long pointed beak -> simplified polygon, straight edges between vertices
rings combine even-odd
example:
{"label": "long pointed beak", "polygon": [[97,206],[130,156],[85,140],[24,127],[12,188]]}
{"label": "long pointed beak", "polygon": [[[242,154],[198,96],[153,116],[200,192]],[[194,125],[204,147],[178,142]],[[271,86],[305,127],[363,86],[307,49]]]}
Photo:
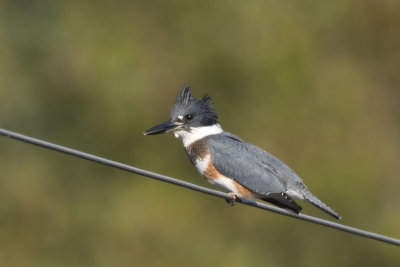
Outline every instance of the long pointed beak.
{"label": "long pointed beak", "polygon": [[171,131],[179,127],[180,125],[180,124],[173,122],[172,123],[169,119],[168,121],[162,123],[151,128],[147,130],[142,134],[147,135],[155,135],[160,134]]}

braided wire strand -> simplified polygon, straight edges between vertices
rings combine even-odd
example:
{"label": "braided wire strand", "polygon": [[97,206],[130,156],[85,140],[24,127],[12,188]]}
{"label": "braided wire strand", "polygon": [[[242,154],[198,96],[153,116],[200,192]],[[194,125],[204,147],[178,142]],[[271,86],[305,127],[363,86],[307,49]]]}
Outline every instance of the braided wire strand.
{"label": "braided wire strand", "polygon": [[[142,169],[125,164],[87,153],[34,138],[0,128],[0,135],[20,141],[73,156],[129,172],[182,187],[227,200],[228,201],[233,201],[232,196],[227,193],[201,186],[188,182]],[[367,231],[346,225],[303,214],[295,214],[280,208],[256,201],[249,201],[243,202],[239,201],[239,203],[290,217],[312,223],[328,227],[345,232],[397,246],[400,246],[400,240],[372,232]]]}

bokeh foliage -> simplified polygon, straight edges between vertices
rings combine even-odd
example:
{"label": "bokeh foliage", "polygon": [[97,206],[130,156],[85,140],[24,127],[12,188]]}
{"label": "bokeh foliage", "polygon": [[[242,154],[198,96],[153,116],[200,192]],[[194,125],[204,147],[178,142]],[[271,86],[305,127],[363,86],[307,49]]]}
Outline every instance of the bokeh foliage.
{"label": "bokeh foliage", "polygon": [[[399,238],[400,213],[399,178],[400,146],[400,26],[398,1],[175,1],[2,1],[0,7],[0,127],[8,129],[207,186],[188,161],[180,142],[171,136],[143,137],[142,131],[166,119],[175,96],[185,82],[191,84],[194,96],[212,95],[223,128],[273,153],[291,166],[305,181],[311,191],[342,215],[343,223]],[[27,145],[0,137],[0,266],[399,266],[400,256],[398,248],[238,205],[232,208],[221,200]],[[305,213],[326,218],[325,214],[305,204]]]}

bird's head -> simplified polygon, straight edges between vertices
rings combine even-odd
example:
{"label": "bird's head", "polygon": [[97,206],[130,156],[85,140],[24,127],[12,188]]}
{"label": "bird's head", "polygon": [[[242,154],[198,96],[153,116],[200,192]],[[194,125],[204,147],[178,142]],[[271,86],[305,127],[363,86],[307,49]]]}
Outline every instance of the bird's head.
{"label": "bird's head", "polygon": [[177,96],[173,107],[171,111],[169,120],[153,127],[144,132],[145,135],[152,135],[161,134],[167,132],[174,132],[175,136],[178,137],[186,133],[191,133],[197,129],[210,126],[211,127],[218,125],[218,118],[211,102],[211,98],[207,95],[203,96],[200,100],[192,96],[189,86],[185,85],[181,92]]}

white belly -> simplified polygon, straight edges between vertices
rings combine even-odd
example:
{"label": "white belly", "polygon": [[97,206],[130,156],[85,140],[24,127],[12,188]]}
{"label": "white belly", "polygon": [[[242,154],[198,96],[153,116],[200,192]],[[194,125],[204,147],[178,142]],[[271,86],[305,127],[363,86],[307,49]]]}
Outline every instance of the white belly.
{"label": "white belly", "polygon": [[195,161],[195,165],[198,170],[202,176],[206,178],[210,183],[215,185],[223,190],[227,192],[232,192],[236,195],[240,197],[243,195],[238,191],[237,186],[235,186],[235,182],[231,179],[221,174],[215,177],[207,177],[207,173],[210,167],[211,163],[211,158],[209,154],[204,157],[205,158],[198,159]]}
{"label": "white belly", "polygon": [[195,165],[197,169],[200,173],[202,175],[204,175],[205,171],[208,169],[209,165],[211,162],[211,158],[210,153],[203,158],[196,159]]}

